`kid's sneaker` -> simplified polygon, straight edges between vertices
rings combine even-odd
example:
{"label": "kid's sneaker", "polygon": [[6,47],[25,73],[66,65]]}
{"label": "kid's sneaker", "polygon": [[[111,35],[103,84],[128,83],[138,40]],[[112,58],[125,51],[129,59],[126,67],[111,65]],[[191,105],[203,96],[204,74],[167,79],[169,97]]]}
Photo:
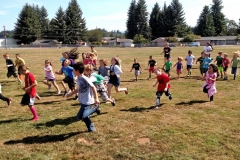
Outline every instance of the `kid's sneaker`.
{"label": "kid's sneaker", "polygon": [[96,109],[96,113],[99,115],[101,111],[100,110],[100,106],[97,104],[95,104],[94,108]]}
{"label": "kid's sneaker", "polygon": [[169,100],[172,100],[172,95],[170,93],[169,98]]}
{"label": "kid's sneaker", "polygon": [[112,98],[112,103],[111,101],[112,106],[115,106],[116,103],[114,98]]}

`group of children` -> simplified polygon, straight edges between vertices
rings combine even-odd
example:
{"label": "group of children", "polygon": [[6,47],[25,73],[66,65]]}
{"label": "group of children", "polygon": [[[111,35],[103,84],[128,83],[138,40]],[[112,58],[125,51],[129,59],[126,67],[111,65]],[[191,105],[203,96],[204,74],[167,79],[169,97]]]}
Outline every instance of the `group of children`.
{"label": "group of children", "polygon": [[[64,52],[61,60],[61,69],[54,73],[59,74],[64,74],[65,76],[61,83],[64,89],[64,97],[70,97],[75,94],[81,106],[77,114],[77,118],[84,121],[90,133],[96,130],[88,115],[90,115],[95,112],[99,115],[100,111],[98,95],[98,92],[104,102],[110,102],[114,107],[116,102],[114,98],[112,98],[111,91],[114,86],[117,93],[118,92],[124,92],[128,95],[128,87],[120,88],[120,76],[122,73],[119,57],[111,57],[111,66],[108,66],[106,60],[102,59],[99,62],[99,68],[97,65],[97,52],[91,46],[91,52],[82,54],[82,62],[75,62],[74,59],[78,59],[78,54],[75,48],[69,52]],[[213,101],[213,96],[216,92],[215,81],[220,74],[225,79],[227,79],[227,70],[230,63],[232,63],[232,72],[234,75],[234,79],[236,79],[237,66],[240,61],[238,52],[235,52],[232,61],[229,60],[228,56],[225,52],[223,58],[221,51],[216,58],[217,66],[213,64],[210,55],[209,50],[202,52],[200,57],[196,60],[196,64],[200,62],[200,72],[205,80],[205,84],[203,86],[203,92],[208,93],[208,97]],[[151,75],[153,72],[156,76],[156,81],[153,87],[158,85],[156,95],[156,108],[160,107],[160,99],[163,93],[171,100],[173,95],[170,92],[170,70],[175,67],[179,79],[183,69],[183,58],[178,56],[178,61],[173,65],[170,59],[171,49],[167,43],[164,49],[164,54],[165,62],[162,68],[157,68],[154,67],[158,64],[150,55],[148,63],[149,79],[151,79]],[[34,105],[34,101],[37,96],[37,89],[36,91],[37,82],[33,74],[28,69],[23,59],[21,59],[19,54],[16,55],[17,60],[15,65],[6,53],[4,55],[8,69],[7,78],[12,75],[16,78],[21,75],[25,75],[25,86],[22,88],[25,92],[21,101],[22,106],[27,104],[33,116],[32,121],[38,120],[38,115]],[[57,85],[51,62],[46,59],[44,68],[45,76],[43,83],[47,85],[50,91],[52,85],[56,88],[57,94],[61,94],[61,91]],[[192,51],[188,51],[188,55],[186,57],[188,76],[190,76],[192,67],[195,62],[195,57],[193,56]],[[138,80],[138,76],[142,73],[142,68],[135,57],[130,73],[134,69],[134,73],[136,81]],[[4,97],[1,93],[1,84],[0,87],[0,99],[6,101],[10,106],[12,99]],[[67,83],[70,90],[69,93],[65,83]],[[18,66],[18,76],[15,67]],[[21,84],[21,80],[19,77],[18,80]],[[166,72],[162,73],[162,69]]]}

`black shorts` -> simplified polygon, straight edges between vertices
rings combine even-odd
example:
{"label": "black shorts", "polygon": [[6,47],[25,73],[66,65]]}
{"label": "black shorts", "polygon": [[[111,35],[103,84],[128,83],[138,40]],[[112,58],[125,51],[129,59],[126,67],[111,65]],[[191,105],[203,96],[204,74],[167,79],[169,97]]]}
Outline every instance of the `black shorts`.
{"label": "black shorts", "polygon": [[224,67],[223,66],[223,71],[226,72],[228,68],[228,66]]}
{"label": "black shorts", "polygon": [[118,87],[120,86],[120,78],[115,75],[113,76],[110,75],[110,80],[109,78],[108,84],[113,84],[113,86]]}
{"label": "black shorts", "polygon": [[14,78],[17,78],[17,73],[13,71],[8,71],[7,76],[8,78],[12,76],[14,76]]}
{"label": "black shorts", "polygon": [[170,95],[169,90],[169,88],[166,92],[164,91],[157,91],[156,94],[157,97],[161,97],[164,92],[166,96],[169,96]]}
{"label": "black shorts", "polygon": [[170,73],[170,68],[168,71],[166,68],[165,73]]}
{"label": "black shorts", "polygon": [[187,65],[187,69],[192,69],[192,65]]}
{"label": "black shorts", "polygon": [[72,90],[74,87],[75,89],[75,83],[73,78],[67,77],[63,79],[63,82],[68,84],[68,87]]}
{"label": "black shorts", "polygon": [[164,56],[166,59],[170,59],[171,58],[170,54],[164,54]]}
{"label": "black shorts", "polygon": [[23,96],[20,104],[23,105],[34,105],[34,103],[35,97],[31,98],[30,95],[31,94],[26,94],[26,92]]}

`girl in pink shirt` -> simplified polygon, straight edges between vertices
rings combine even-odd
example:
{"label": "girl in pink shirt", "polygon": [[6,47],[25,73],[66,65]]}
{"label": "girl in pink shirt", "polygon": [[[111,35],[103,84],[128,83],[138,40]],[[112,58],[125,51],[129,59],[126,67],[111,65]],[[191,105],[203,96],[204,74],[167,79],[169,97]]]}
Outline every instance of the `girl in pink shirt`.
{"label": "girl in pink shirt", "polygon": [[215,64],[210,64],[208,70],[204,76],[204,77],[202,78],[206,80],[204,85],[203,86],[203,92],[208,94],[208,96],[210,99],[210,101],[213,101],[213,95],[217,92],[215,83],[216,83],[217,74],[218,68]]}
{"label": "girl in pink shirt", "polygon": [[57,90],[57,94],[61,94],[61,92],[57,84],[56,85],[56,81],[52,66],[51,62],[47,60],[45,62],[45,68],[44,66],[45,74],[46,75],[44,80],[43,81],[44,84],[48,85],[48,90],[52,89],[51,88],[51,83],[48,82],[51,81],[53,85]]}

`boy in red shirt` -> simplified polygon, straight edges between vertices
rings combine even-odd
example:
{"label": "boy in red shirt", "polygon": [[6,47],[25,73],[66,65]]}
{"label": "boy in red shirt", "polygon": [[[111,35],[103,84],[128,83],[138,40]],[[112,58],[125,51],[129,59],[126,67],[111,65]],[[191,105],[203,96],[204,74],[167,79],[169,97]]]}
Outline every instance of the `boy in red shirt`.
{"label": "boy in red shirt", "polygon": [[31,121],[35,121],[38,120],[38,116],[36,110],[33,105],[34,105],[34,101],[36,96],[37,91],[36,88],[37,82],[34,76],[30,71],[29,73],[28,67],[27,69],[26,65],[23,65],[19,66],[18,70],[20,74],[25,75],[25,87],[21,88],[25,91],[25,93],[22,98],[21,103],[22,106],[27,105],[28,105],[29,108],[33,115],[33,119],[32,117]]}
{"label": "boy in red shirt", "polygon": [[156,102],[156,108],[157,110],[160,104],[160,98],[164,92],[165,94],[165,95],[169,97],[170,101],[172,98],[170,91],[169,93],[170,86],[169,81],[170,83],[170,78],[165,74],[160,71],[162,70],[158,68],[154,70],[154,72],[157,76],[157,78],[156,76],[157,80],[155,84],[152,86],[155,87],[158,83],[158,86],[156,94],[157,97]]}
{"label": "boy in red shirt", "polygon": [[224,53],[224,58],[222,59],[222,63],[224,74],[224,80],[227,80],[228,79],[227,72],[228,66],[231,62],[232,61],[228,58],[228,54],[226,53]]}

